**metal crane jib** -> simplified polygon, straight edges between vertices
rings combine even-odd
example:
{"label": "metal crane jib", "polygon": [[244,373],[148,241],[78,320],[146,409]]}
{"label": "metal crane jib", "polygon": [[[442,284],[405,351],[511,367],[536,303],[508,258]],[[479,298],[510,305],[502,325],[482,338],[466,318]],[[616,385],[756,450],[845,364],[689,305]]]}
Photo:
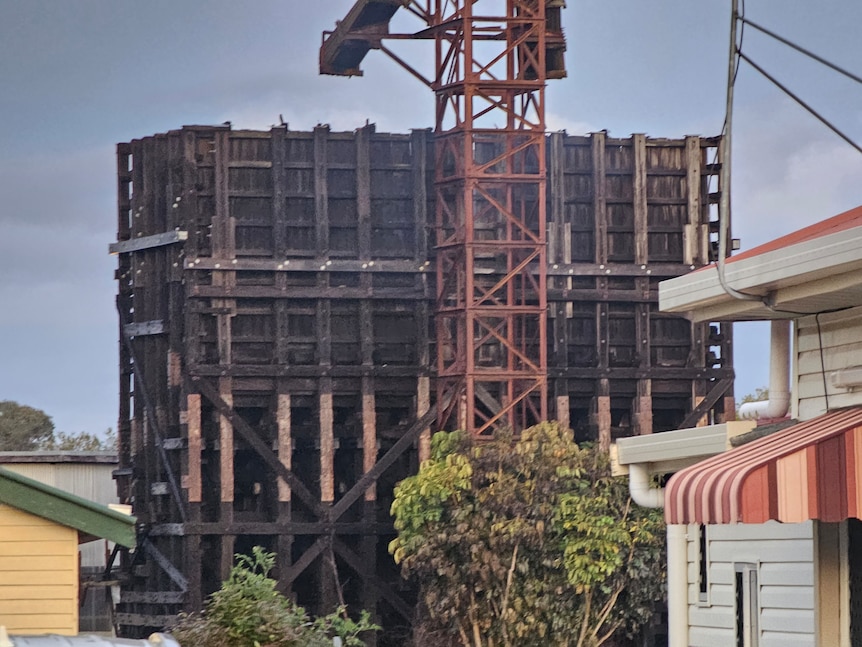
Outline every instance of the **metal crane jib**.
{"label": "metal crane jib", "polygon": [[[381,49],[381,40],[391,36],[389,26],[390,20],[400,8],[406,7],[419,17],[430,15],[430,8],[422,8],[417,0],[357,0],[343,20],[337,22],[334,30],[324,32],[320,52],[319,70],[321,74],[341,76],[362,76],[361,63],[370,49]],[[565,0],[545,0],[547,25],[546,42],[546,79],[560,79],[566,77],[564,54],[566,50],[566,42],[562,27],[561,10],[566,7]],[[400,38],[430,39],[434,36],[427,31],[421,31],[414,34],[396,36]]]}

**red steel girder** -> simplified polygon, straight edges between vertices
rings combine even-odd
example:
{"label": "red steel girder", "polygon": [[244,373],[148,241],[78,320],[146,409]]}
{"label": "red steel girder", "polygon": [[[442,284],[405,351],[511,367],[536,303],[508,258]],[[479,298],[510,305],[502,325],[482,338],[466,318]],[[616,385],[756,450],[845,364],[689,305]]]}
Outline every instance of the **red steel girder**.
{"label": "red steel girder", "polygon": [[544,94],[545,90],[545,37],[547,29],[544,0],[438,0],[431,15],[437,64],[434,87],[436,98],[436,160],[437,298],[438,400],[453,391],[461,394],[450,411],[442,411],[438,423],[445,428],[458,427],[482,437],[502,425],[517,430],[547,417],[546,187]]}
{"label": "red steel girder", "polygon": [[[321,52],[321,72],[333,74],[360,74],[359,64],[369,49],[380,49],[433,89],[436,100],[435,182],[437,271],[437,401],[441,404],[438,419],[439,428],[461,428],[482,437],[503,425],[517,430],[547,418],[547,310],[545,81],[566,76],[563,59],[565,43],[559,16],[565,0],[359,0],[335,30],[325,34]],[[435,48],[435,69],[429,80],[382,44],[384,39],[433,39]],[[426,27],[415,34],[390,34],[389,20],[402,7],[420,18]]]}

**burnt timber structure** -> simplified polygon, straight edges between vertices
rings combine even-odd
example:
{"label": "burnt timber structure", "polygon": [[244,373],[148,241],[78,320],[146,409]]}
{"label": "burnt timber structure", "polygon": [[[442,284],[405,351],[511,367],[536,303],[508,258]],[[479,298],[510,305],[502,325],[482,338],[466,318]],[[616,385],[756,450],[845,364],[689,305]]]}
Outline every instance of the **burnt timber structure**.
{"label": "burnt timber structure", "polygon": [[[231,130],[230,126],[192,126],[118,145],[119,237],[111,247],[119,258],[120,383],[118,491],[142,523],[142,546],[122,558],[128,571],[117,619],[125,635],[139,635],[168,623],[181,610],[195,610],[228,573],[233,555],[259,544],[277,553],[279,586],[313,611],[331,610],[339,601],[371,610],[386,627],[409,624],[413,599],[386,550],[393,533],[389,512],[394,483],[413,472],[426,454],[436,410],[434,312],[436,272],[433,133],[383,134],[370,125],[351,132],[334,132],[322,125],[311,132]],[[641,134],[619,140],[601,132],[585,136],[546,134],[547,196],[547,338],[549,415],[572,427],[579,439],[609,443],[611,437],[667,430],[733,416],[730,326],[698,324],[657,312],[657,282],[702,266],[714,257],[718,167],[712,164],[719,138],[650,139]],[[476,271],[495,272],[491,256]]]}

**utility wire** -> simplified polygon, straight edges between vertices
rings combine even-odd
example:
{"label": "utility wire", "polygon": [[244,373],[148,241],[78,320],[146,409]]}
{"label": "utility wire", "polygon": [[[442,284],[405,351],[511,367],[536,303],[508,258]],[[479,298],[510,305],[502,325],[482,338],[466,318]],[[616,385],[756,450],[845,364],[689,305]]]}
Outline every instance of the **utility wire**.
{"label": "utility wire", "polygon": [[[725,275],[725,261],[728,254],[727,244],[730,233],[731,145],[732,141],[732,126],[734,91],[741,52],[741,42],[737,44],[740,0],[733,0],[731,11],[730,38],[726,95],[726,107],[724,129],[724,145],[722,157],[719,214],[719,226],[718,255],[716,265],[719,282],[725,293],[734,298],[746,301],[761,301],[761,296],[748,294],[735,289],[728,284]],[[744,13],[744,0],[741,8]]]}
{"label": "utility wire", "polygon": [[[745,17],[745,0],[732,0],[731,17],[730,50],[729,54],[726,110],[722,133],[725,139],[725,149],[722,157],[721,186],[721,201],[719,209],[719,251],[716,265],[720,284],[727,294],[739,300],[758,300],[771,308],[767,298],[739,291],[728,285],[725,276],[725,258],[727,254],[727,238],[729,234],[730,188],[730,170],[733,104],[734,91],[741,60],[746,62],[857,151],[862,153],[860,146],[807,103],[758,65],[741,50],[745,26],[748,25],[862,85],[862,78],[763,27]],[[737,43],[737,25],[739,27]]]}
{"label": "utility wire", "polygon": [[856,150],[862,154],[862,148],[828,120],[807,103],[758,65],[749,57],[740,51],[738,56],[743,59],[756,70],[790,97],[817,119]]}
{"label": "utility wire", "polygon": [[740,15],[740,21],[769,36],[822,64],[856,82],[862,84],[862,78],[825,59],[805,48],[748,19]]}

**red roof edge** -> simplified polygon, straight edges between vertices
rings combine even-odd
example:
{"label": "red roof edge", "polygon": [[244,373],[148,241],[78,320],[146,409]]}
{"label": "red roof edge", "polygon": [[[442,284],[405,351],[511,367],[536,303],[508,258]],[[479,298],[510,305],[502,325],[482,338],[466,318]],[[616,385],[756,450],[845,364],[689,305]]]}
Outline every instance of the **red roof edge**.
{"label": "red roof edge", "polygon": [[862,205],[850,210],[750,249],[736,254],[727,259],[727,264],[744,259],[753,257],[832,234],[847,230],[857,226],[862,226]]}

